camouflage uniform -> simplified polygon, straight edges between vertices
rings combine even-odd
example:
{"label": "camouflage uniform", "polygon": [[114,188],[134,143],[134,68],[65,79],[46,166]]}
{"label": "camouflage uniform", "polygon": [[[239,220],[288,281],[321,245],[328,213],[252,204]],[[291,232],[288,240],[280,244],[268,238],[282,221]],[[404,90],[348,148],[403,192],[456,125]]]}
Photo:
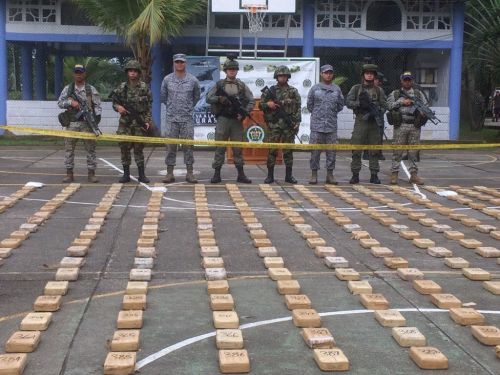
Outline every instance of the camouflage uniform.
{"label": "camouflage uniform", "polygon": [[[97,163],[96,160],[96,151],[97,141],[93,139],[83,139],[83,140],[87,155],[87,168],[91,171],[95,171]],[[66,169],[73,169],[74,167],[75,149],[78,139],[76,138],[65,138],[65,157],[64,161]],[[67,130],[70,131],[93,133],[92,128],[84,121],[71,121]],[[71,99],[68,98],[68,94],[72,85],[67,85],[62,91],[58,101],[58,106],[63,109],[67,109],[71,108]],[[98,91],[92,86],[90,86],[96,116],[101,115],[102,110],[101,105],[101,101]],[[85,84],[79,89],[75,83],[73,95],[76,95],[81,103],[86,103],[87,99],[86,95]]]}
{"label": "camouflage uniform", "polygon": [[[294,139],[295,135],[293,130],[286,124],[284,119],[280,118],[275,124],[271,121],[278,111],[269,109],[268,103],[271,99],[268,90],[262,94],[258,108],[264,112],[264,118],[267,124],[268,140],[271,143],[279,143],[280,139],[284,143],[295,143]],[[282,88],[278,85],[275,86],[276,92],[277,104],[281,106],[290,117],[293,125],[300,124],[301,120],[301,98],[296,88],[288,85]],[[283,159],[286,166],[290,168],[293,164],[293,150],[289,149],[283,149]],[[272,168],[275,164],[276,158],[278,154],[278,149],[269,149],[267,160],[267,166]]]}
{"label": "camouflage uniform", "polygon": [[[411,106],[403,106],[404,97],[400,96],[396,99],[394,94],[400,91],[398,89],[390,94],[387,103],[387,109],[399,111],[402,115],[402,125],[394,127],[393,140],[393,144],[420,145],[421,127],[414,126],[415,117],[412,112]],[[392,161],[391,172],[398,172],[403,155],[404,150],[394,150]],[[410,173],[417,173],[418,169],[416,163],[418,152],[418,150],[408,150],[409,169]],[[412,87],[410,90],[405,92],[410,96],[415,96],[427,105],[427,101],[421,91],[415,92]]]}
{"label": "camouflage uniform", "polygon": [[[382,89],[372,84],[367,85],[363,84],[359,84],[352,87],[346,98],[346,106],[354,111],[355,117],[355,121],[351,139],[351,144],[380,145],[380,129],[376,122],[375,118],[370,118],[366,121],[362,118],[367,112],[360,108],[359,95],[360,91],[367,91],[371,102],[379,105],[382,109],[386,109],[386,97]],[[358,174],[362,165],[361,160],[362,150],[353,150],[352,155],[351,170],[353,174]],[[370,150],[369,168],[372,174],[377,174],[379,171],[379,150]]]}
{"label": "camouflage uniform", "polygon": [[[236,142],[246,142],[247,140],[243,126],[243,123],[237,120],[236,115],[228,114],[223,111],[225,106],[221,105],[223,110],[218,117],[217,121],[215,139],[217,141],[226,141],[229,139]],[[248,86],[241,81],[237,79],[238,82],[233,82],[223,79],[214,84],[207,94],[206,102],[210,104],[215,104],[219,103],[219,96],[215,95],[219,86],[223,87],[229,95],[239,95],[238,88],[242,85],[244,93],[242,100],[243,105],[248,112],[252,111],[255,103],[253,96]],[[212,165],[213,169],[221,168],[225,161],[225,157],[226,147],[217,147]],[[244,163],[242,148],[233,147],[234,163],[236,167],[243,167]]]}
{"label": "camouflage uniform", "polygon": [[[149,85],[141,81],[133,85],[127,82],[122,82],[116,92],[122,101],[127,102],[135,107],[142,116],[145,122],[152,122],[152,106],[153,98]],[[123,166],[131,166],[131,149],[134,148],[134,158],[138,167],[144,167],[144,143],[120,142],[118,144],[121,150],[121,161]],[[118,135],[145,136],[145,132],[141,130],[140,126],[134,119],[127,127],[128,115],[120,115],[119,124],[117,132]],[[113,102],[113,109],[118,112],[119,105],[116,99]]]}
{"label": "camouflage uniform", "polygon": [[[310,136],[310,144],[337,144],[337,114],[344,108],[344,98],[340,89],[336,84],[325,85],[320,82],[311,88],[308,94],[307,101],[307,107],[311,115],[310,127],[311,131]],[[311,170],[316,170],[320,169],[320,160],[321,150],[313,150],[311,153],[310,166]],[[326,169],[335,169],[336,154],[336,150],[326,150]]]}
{"label": "camouflage uniform", "polygon": [[[165,136],[169,138],[194,139],[194,129],[193,110],[195,106],[200,99],[200,85],[198,79],[191,74],[187,73],[181,77],[177,76],[174,72],[164,78],[161,88],[162,101],[166,106],[166,131]],[[176,166],[177,145],[167,144],[167,154],[165,159],[165,163],[170,166]],[[184,145],[184,164],[191,165],[194,163],[193,150],[193,146],[188,146]]]}

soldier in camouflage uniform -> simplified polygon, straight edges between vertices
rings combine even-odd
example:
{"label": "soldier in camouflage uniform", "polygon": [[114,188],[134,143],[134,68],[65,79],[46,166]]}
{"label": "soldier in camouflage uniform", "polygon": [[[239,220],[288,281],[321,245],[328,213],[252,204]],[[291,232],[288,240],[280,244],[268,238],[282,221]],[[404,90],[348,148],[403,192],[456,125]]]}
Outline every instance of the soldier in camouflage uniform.
{"label": "soldier in camouflage uniform", "polygon": [[[371,145],[376,145],[380,144],[380,140],[379,127],[374,116],[363,121],[363,116],[369,112],[370,106],[370,102],[376,105],[382,109],[386,109],[386,97],[382,89],[374,85],[374,79],[377,73],[378,66],[374,64],[364,64],[362,68],[363,83],[353,86],[349,92],[346,99],[346,106],[350,109],[352,109],[355,116],[355,121],[351,139],[351,144]],[[379,171],[379,154],[378,150],[370,150],[369,167],[371,175],[370,183],[380,184],[381,183],[377,175]],[[359,183],[359,173],[362,165],[361,160],[362,150],[353,150],[351,166],[352,176],[350,183],[355,184]],[[370,101],[363,100],[362,92],[367,92]]]}
{"label": "soldier in camouflage uniform", "polygon": [[[173,56],[174,64],[174,72],[166,76],[163,81],[161,87],[162,102],[166,105],[166,138],[194,139],[194,129],[193,110],[200,98],[200,85],[198,79],[191,74],[186,72],[186,54],[177,54]],[[176,161],[177,147],[179,146],[175,144],[168,144],[165,162],[167,165],[167,174],[163,182],[170,183],[176,181],[173,172]],[[193,173],[193,167],[194,161],[192,145],[184,145],[184,160],[187,170],[186,181],[193,183],[198,182]]]}
{"label": "soldier in camouflage uniform", "polygon": [[[277,85],[273,86],[263,93],[260,100],[259,107],[264,113],[264,118],[267,124],[268,140],[271,143],[280,143],[295,143],[294,137],[298,130],[301,120],[301,98],[296,88],[287,84],[291,76],[289,68],[285,66],[279,66],[274,73],[274,77],[277,81]],[[293,149],[283,149],[283,157],[286,167],[285,181],[294,184],[298,181],[292,176],[293,162]],[[268,175],[264,183],[274,183],[274,170],[276,158],[278,154],[278,149],[269,149],[267,160]],[[284,118],[279,116],[278,107],[282,107],[289,116],[293,126],[293,129],[286,123]],[[276,102],[271,99],[270,90],[274,95]]]}
{"label": "soldier in camouflage uniform", "polygon": [[[140,113],[149,130],[149,124],[152,120],[152,106],[153,98],[149,85],[139,80],[141,69],[140,63],[134,60],[130,60],[124,68],[128,78],[127,82],[123,82],[115,91],[122,101],[131,105]],[[130,142],[119,142],[118,144],[121,150],[121,160],[123,167],[124,173],[119,182],[121,183],[130,182],[131,149],[133,148],[134,152],[134,158],[138,168],[139,175],[138,180],[143,183],[149,183],[149,179],[145,176],[144,143]],[[145,130],[134,120],[127,126],[129,112],[122,106],[118,102],[115,97],[113,104],[113,109],[121,114],[117,134],[120,135],[145,136]]]}
{"label": "soldier in camouflage uniform", "polygon": [[[236,142],[243,142],[247,141],[243,126],[244,115],[237,113],[238,108],[233,108],[229,99],[223,96],[215,95],[218,89],[223,88],[229,96],[238,96],[247,112],[252,111],[255,103],[252,93],[245,83],[236,78],[239,68],[238,62],[229,58],[224,64],[223,69],[226,74],[226,78],[218,81],[208,92],[206,98],[206,102],[211,105],[211,111],[217,118],[215,141],[226,141],[229,139]],[[212,165],[215,171],[214,175],[211,180],[211,183],[217,183],[221,182],[221,177],[220,172],[225,160],[226,147],[217,147]],[[245,174],[243,169],[244,161],[242,148],[233,147],[234,163],[238,172],[237,182],[252,183]]]}
{"label": "soldier in camouflage uniform", "polygon": [[[340,89],[336,84],[332,83],[334,76],[333,67],[330,65],[325,65],[321,67],[321,75],[322,81],[311,88],[308,94],[307,103],[307,108],[311,114],[310,129],[311,127],[310,140],[310,144],[337,144],[337,116],[344,106],[344,98]],[[326,183],[337,185],[338,183],[333,176],[333,171],[335,168],[336,154],[336,150],[326,150],[326,166],[327,172]],[[320,160],[321,150],[313,150],[311,153],[310,166],[312,174],[308,184],[317,184],[317,172],[320,167]]]}
{"label": "soldier in camouflage uniform", "polygon": [[[92,86],[85,83],[85,66],[77,63],[73,69],[73,74],[75,82],[65,87],[61,93],[58,102],[59,107],[67,110],[69,116],[70,122],[68,129],[70,131],[93,133],[91,127],[84,121],[77,121],[75,116],[81,108],[80,102],[84,106],[90,96],[96,120],[98,122],[100,121],[102,109],[100,96],[96,89]],[[62,181],[66,183],[74,182],[74,176],[73,171],[74,167],[75,149],[78,139],[76,138],[65,138],[65,158],[66,176]],[[93,139],[83,139],[87,155],[88,181],[96,184],[99,180],[95,177],[96,161],[96,151],[97,141]]]}
{"label": "soldier in camouflage uniform", "polygon": [[[421,127],[426,122],[424,114],[419,112],[415,113],[415,109],[412,107],[413,103],[410,99],[406,99],[400,95],[401,90],[410,96],[419,98],[427,106],[427,101],[422,92],[413,88],[414,79],[413,74],[409,71],[405,71],[401,76],[402,89],[393,91],[388,98],[387,105],[389,111],[396,112],[395,116],[399,114],[399,124],[394,124],[393,144],[420,145]],[[418,150],[408,150],[409,171],[411,176],[409,182],[414,184],[423,185],[424,181],[418,176],[418,169],[416,165]],[[403,150],[394,150],[393,154],[391,172],[390,184],[397,184],[400,165],[403,155]]]}

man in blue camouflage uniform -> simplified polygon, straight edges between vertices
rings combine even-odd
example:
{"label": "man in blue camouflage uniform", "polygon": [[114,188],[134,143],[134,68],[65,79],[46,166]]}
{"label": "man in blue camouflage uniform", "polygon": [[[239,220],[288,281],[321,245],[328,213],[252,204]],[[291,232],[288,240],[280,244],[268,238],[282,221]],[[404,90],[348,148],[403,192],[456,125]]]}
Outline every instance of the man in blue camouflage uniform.
{"label": "man in blue camouflage uniform", "polygon": [[[141,128],[135,119],[128,124],[129,116],[130,112],[118,103],[116,96],[113,102],[113,109],[121,114],[117,134],[119,135],[146,136],[146,132],[149,128],[149,123],[152,122],[152,108],[153,98],[149,85],[144,82],[140,81],[141,66],[140,63],[134,60],[130,60],[125,66],[125,70],[128,80],[124,82],[115,90],[116,94],[123,102],[128,103],[136,109],[142,118],[146,125],[146,129]],[[131,149],[134,149],[134,158],[138,168],[138,181],[144,183],[150,183],[145,174],[144,143],[132,142],[119,142],[118,144],[121,150],[121,161],[123,166],[124,174],[119,180],[120,183],[130,182]]]}
{"label": "man in blue camouflage uniform", "polygon": [[[421,127],[426,123],[426,118],[424,114],[417,111],[413,107],[413,101],[400,95],[402,91],[411,97],[417,97],[427,106],[427,100],[420,90],[413,89],[414,77],[411,71],[406,71],[400,76],[401,80],[402,88],[394,91],[390,94],[387,103],[388,111],[395,112],[395,116],[399,115],[399,119],[398,124],[394,124],[393,144],[402,145],[420,145]],[[423,185],[424,181],[418,176],[418,168],[416,164],[418,152],[419,150],[414,149],[408,151],[409,170],[411,176],[409,182],[419,185]],[[391,170],[391,184],[397,184],[400,165],[403,155],[403,150],[394,150],[393,154]]]}
{"label": "man in blue camouflage uniform", "polygon": [[[307,107],[311,115],[310,127],[311,131],[310,136],[310,144],[338,144],[337,135],[337,119],[338,113],[344,108],[344,98],[338,85],[333,83],[334,73],[332,65],[325,65],[321,67],[321,75],[322,81],[311,88],[308,94],[307,101]],[[333,176],[333,171],[335,168],[336,154],[336,150],[326,150],[326,166],[327,172],[326,183],[337,185],[338,183]],[[313,150],[311,153],[310,166],[312,174],[308,184],[317,184],[317,172],[320,167],[320,162],[321,150]]]}
{"label": "man in blue camouflage uniform", "polygon": [[[174,64],[174,72],[166,76],[163,80],[161,87],[161,93],[162,101],[166,106],[166,131],[165,136],[168,138],[189,139],[194,140],[194,124],[193,115],[194,107],[200,99],[200,85],[198,79],[191,74],[186,72],[186,68],[187,62],[185,54],[177,54],[173,56]],[[165,162],[167,166],[167,174],[163,182],[168,183],[175,182],[174,169],[178,145],[174,144],[168,144]],[[198,182],[193,173],[194,158],[192,145],[184,145],[184,160],[187,170],[186,181],[193,183]]]}
{"label": "man in blue camouflage uniform", "polygon": [[[67,130],[80,132],[93,133],[91,126],[84,121],[78,121],[74,116],[82,109],[80,103],[84,105],[90,99],[97,122],[100,121],[102,109],[100,96],[96,89],[92,86],[85,83],[86,70],[84,64],[76,64],[73,69],[74,83],[66,86],[61,93],[58,102],[58,106],[63,109],[66,109],[69,116],[70,122]],[[63,180],[64,183],[70,183],[74,181],[74,176],[73,171],[74,167],[75,149],[78,139],[76,138],[65,138],[65,158],[66,176]],[[96,151],[97,141],[93,139],[82,139],[87,155],[88,181],[94,183],[99,182],[95,175],[96,164]]]}
{"label": "man in blue camouflage uniform", "polygon": [[[288,85],[288,80],[292,77],[289,68],[285,66],[279,66],[274,73],[274,77],[277,81],[277,85],[273,86],[262,94],[259,104],[259,108],[264,112],[264,118],[267,124],[268,140],[271,143],[280,143],[294,143],[296,134],[300,125],[301,119],[301,97],[296,88]],[[293,162],[293,149],[283,149],[283,159],[286,166],[285,182],[294,184],[298,181],[292,176]],[[267,160],[268,175],[264,183],[270,183],[274,182],[274,170],[278,149],[269,149]],[[278,107],[282,107],[289,116],[293,126],[293,129],[288,125],[283,117],[278,118]],[[276,101],[272,100],[269,90],[272,90]]]}

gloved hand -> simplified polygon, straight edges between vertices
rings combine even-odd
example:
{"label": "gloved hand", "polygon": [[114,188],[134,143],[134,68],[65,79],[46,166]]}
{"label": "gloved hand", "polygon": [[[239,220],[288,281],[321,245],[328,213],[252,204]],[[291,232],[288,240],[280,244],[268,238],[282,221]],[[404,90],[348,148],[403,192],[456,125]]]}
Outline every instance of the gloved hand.
{"label": "gloved hand", "polygon": [[219,102],[224,105],[230,105],[231,101],[230,103],[229,99],[223,96],[219,96]]}
{"label": "gloved hand", "polygon": [[370,108],[370,103],[364,95],[360,95],[359,100],[359,104],[361,109],[365,110],[369,110]]}

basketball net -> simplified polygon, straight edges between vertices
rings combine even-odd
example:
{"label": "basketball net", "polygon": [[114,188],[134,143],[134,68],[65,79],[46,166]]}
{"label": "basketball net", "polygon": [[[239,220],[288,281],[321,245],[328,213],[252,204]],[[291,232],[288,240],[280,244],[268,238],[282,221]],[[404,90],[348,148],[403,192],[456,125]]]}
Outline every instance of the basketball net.
{"label": "basketball net", "polygon": [[249,24],[249,32],[256,33],[262,31],[263,22],[266,15],[266,11],[267,7],[266,5],[244,5],[246,12],[247,17]]}

